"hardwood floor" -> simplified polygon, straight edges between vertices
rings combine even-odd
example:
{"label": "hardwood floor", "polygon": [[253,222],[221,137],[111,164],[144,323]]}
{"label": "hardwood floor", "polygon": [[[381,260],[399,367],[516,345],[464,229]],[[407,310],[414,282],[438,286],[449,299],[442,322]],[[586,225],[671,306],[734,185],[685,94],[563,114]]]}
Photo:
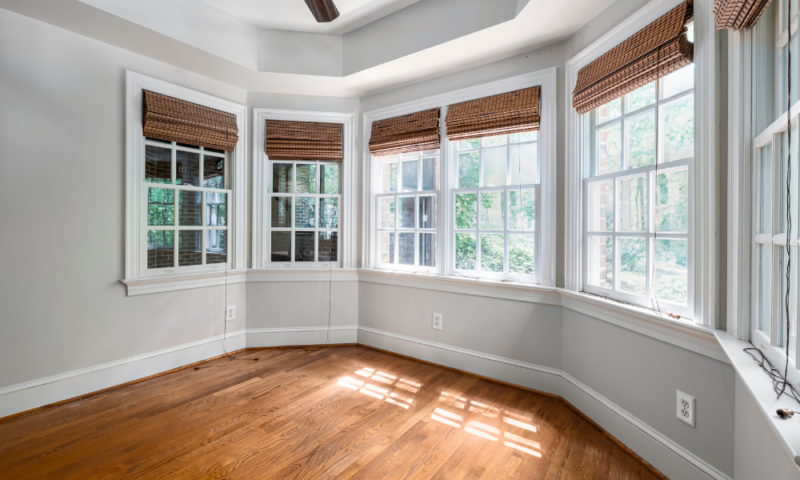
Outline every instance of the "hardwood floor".
{"label": "hardwood floor", "polygon": [[199,371],[191,368],[0,423],[0,478],[26,479],[111,478],[343,479],[661,479],[559,399],[492,382],[458,372],[361,347],[350,347],[251,350],[237,354],[238,359],[259,357],[258,361],[219,359],[203,364]]}

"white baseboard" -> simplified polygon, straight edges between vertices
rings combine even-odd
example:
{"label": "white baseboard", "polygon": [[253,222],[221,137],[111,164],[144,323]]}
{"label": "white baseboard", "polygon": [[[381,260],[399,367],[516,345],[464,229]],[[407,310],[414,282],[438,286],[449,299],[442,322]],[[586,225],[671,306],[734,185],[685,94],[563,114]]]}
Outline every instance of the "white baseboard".
{"label": "white baseboard", "polygon": [[[7,387],[0,389],[0,418],[122,384],[210,358],[223,354],[223,335],[212,337],[116,361],[90,367]],[[232,351],[245,348],[245,330],[227,333],[226,351]]]}
{"label": "white baseboard", "polygon": [[669,478],[691,480],[732,480],[728,476],[668,438],[589,387],[562,370],[533,364],[370,328],[362,326],[358,327],[358,343],[458,369],[560,396],[569,402]]}
{"label": "white baseboard", "polygon": [[347,325],[330,327],[330,337],[328,337],[328,327],[296,327],[248,329],[246,337],[247,348],[304,345],[343,344],[357,343],[358,325]]}
{"label": "white baseboard", "polygon": [[[522,386],[561,396],[670,478],[693,480],[732,480],[727,475],[663,435],[589,387],[562,370],[356,325],[331,327],[329,343],[327,327],[305,327],[250,329],[229,333],[227,337],[227,351],[258,347],[358,343]],[[17,413],[125,383],[222,354],[222,335],[190,343],[0,389],[0,418]]]}

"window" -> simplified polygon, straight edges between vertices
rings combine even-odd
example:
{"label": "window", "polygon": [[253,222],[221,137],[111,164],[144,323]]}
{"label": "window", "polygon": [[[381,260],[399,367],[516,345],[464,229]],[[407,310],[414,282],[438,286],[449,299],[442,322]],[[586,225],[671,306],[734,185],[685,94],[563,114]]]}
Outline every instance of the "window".
{"label": "window", "polygon": [[[584,115],[584,193],[583,227],[584,291],[691,318],[693,267],[690,254],[693,248],[692,223],[693,199],[691,188],[695,152],[694,119],[694,65],[691,64],[606,104]],[[690,24],[689,39],[693,37]]]}
{"label": "window", "polygon": [[227,263],[228,197],[230,190],[226,190],[226,155],[224,151],[147,138],[145,142],[144,180],[147,191],[147,269],[168,269]]}
{"label": "window", "polygon": [[498,279],[520,278],[528,282],[536,282],[538,256],[536,252],[538,247],[537,208],[539,196],[539,152],[538,131],[463,140],[450,143],[453,154],[451,162],[454,181],[451,196],[453,231],[452,237],[454,268],[457,274]]}
{"label": "window", "polygon": [[339,262],[339,247],[340,211],[342,199],[340,181],[340,166],[338,162],[304,161],[289,162],[285,161],[270,161],[271,176],[269,174],[270,236],[270,260],[274,265],[287,264],[308,265],[314,262]]}
{"label": "window", "polygon": [[437,223],[440,182],[440,162],[439,149],[388,156],[373,157],[380,179],[378,183],[378,193],[375,195],[377,218],[377,265],[383,268],[432,271],[438,269],[437,258]]}
{"label": "window", "polygon": [[[753,72],[758,77],[754,82],[753,101],[761,110],[762,115],[756,115],[753,131],[755,135],[753,210],[753,270],[752,341],[756,346],[771,345],[777,348],[764,352],[774,365],[781,365],[785,360],[784,352],[788,342],[790,360],[797,361],[797,318],[798,252],[797,243],[800,226],[798,222],[798,178],[800,174],[800,162],[798,156],[797,102],[799,93],[797,81],[798,69],[797,1],[792,1],[788,11],[793,23],[791,38],[786,31],[787,0],[783,0],[769,9],[778,9],[777,15],[764,14],[756,25],[753,33],[760,48],[753,50],[769,60],[761,64],[772,65],[772,72]],[[787,184],[788,138],[786,121],[787,100],[792,103],[791,187],[791,238],[787,238]],[[786,50],[792,50],[792,73],[791,98],[787,99],[786,76]],[[789,317],[785,311],[786,273],[788,253],[791,257]],[[786,321],[790,323],[791,337],[786,338]]]}

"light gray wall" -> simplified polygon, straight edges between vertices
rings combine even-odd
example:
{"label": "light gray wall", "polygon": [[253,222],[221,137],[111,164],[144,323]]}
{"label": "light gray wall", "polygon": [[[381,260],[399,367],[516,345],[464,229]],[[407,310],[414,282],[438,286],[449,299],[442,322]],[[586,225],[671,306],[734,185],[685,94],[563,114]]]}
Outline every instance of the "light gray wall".
{"label": "light gray wall", "polygon": [[332,326],[358,325],[359,289],[358,282],[272,282],[266,283],[248,282],[247,287],[248,318],[247,329],[294,327],[322,327],[328,325],[329,313]]}
{"label": "light gray wall", "polygon": [[[562,314],[563,369],[570,374],[653,428],[729,475],[733,476],[734,436],[734,370],[730,365],[564,308]],[[696,428],[687,425],[676,418],[676,389],[696,397]]]}
{"label": "light gray wall", "polygon": [[[12,385],[219,335],[223,331],[224,287],[128,298],[123,284],[125,195],[124,122],[125,68],[237,102],[246,102],[246,92],[4,10],[0,10],[0,141],[3,151],[0,161],[6,182],[0,192],[0,244],[2,327],[0,338],[0,386]],[[229,286],[230,303],[237,305],[237,319],[227,325],[230,330],[244,329],[247,316],[244,285]]]}
{"label": "light gray wall", "polygon": [[[369,283],[361,281],[359,285],[359,325],[430,341],[436,342],[555,368],[561,368],[561,336],[560,307],[483,297]],[[439,331],[431,328],[433,312],[443,314],[443,329]]]}
{"label": "light gray wall", "polygon": [[790,457],[740,378],[736,377],[735,386],[735,480],[760,480],[765,479],[796,480],[800,479],[800,470]]}

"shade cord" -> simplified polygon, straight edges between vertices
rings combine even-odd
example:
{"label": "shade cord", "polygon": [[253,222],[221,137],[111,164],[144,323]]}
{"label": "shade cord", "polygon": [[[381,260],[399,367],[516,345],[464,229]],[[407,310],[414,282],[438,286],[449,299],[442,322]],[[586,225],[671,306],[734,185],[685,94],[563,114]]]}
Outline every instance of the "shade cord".
{"label": "shade cord", "polygon": [[[786,220],[787,226],[786,249],[786,273],[785,271],[786,285],[784,299],[786,335],[785,340],[786,359],[783,378],[778,392],[778,398],[783,395],[787,386],[792,387],[788,383],[789,349],[790,339],[790,294],[791,272],[791,232],[792,228],[791,209],[791,119],[791,48],[787,48],[787,164],[786,187]],[[788,1],[787,4],[787,36],[791,44],[791,17],[788,11]]]}

